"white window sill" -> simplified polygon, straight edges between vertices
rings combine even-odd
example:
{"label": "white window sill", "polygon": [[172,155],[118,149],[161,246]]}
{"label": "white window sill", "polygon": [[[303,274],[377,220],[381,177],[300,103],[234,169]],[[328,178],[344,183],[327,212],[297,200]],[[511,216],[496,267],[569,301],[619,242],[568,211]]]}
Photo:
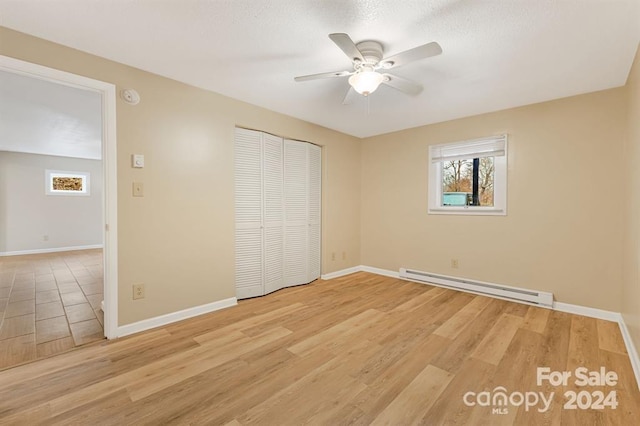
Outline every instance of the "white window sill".
{"label": "white window sill", "polygon": [[477,216],[481,215],[488,216],[506,216],[506,210],[502,209],[494,208],[472,207],[457,207],[451,208],[442,207],[438,208],[428,208],[428,214],[456,215],[468,215]]}
{"label": "white window sill", "polygon": [[86,192],[78,191],[67,191],[61,190],[55,191],[51,191],[47,190],[46,195],[51,196],[90,196],[90,193]]}

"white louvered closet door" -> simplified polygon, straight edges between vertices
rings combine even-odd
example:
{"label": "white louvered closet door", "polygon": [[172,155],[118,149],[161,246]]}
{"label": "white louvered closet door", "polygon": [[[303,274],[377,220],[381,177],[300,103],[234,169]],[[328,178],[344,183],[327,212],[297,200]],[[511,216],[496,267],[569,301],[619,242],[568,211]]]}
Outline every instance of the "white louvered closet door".
{"label": "white louvered closet door", "polygon": [[262,218],[263,200],[262,133],[243,129],[236,129],[235,138],[235,200],[236,222],[235,244],[236,260],[236,294],[239,299],[257,296],[264,294],[263,275],[263,239]]}
{"label": "white louvered closet door", "polygon": [[269,134],[263,134],[264,205],[264,280],[265,294],[270,293],[284,287],[284,227],[283,166],[283,139]]}
{"label": "white louvered closet door", "polygon": [[320,277],[321,273],[321,148],[312,144],[307,144],[308,148],[308,187],[307,191],[308,197],[308,234],[307,238],[308,252],[308,257],[307,282],[310,282]]}
{"label": "white louvered closet door", "polygon": [[321,211],[321,148],[308,143],[283,139],[269,134],[243,129],[236,129],[235,141],[236,253],[236,294],[238,299],[258,296],[272,292],[284,287],[308,283],[320,277]]}
{"label": "white louvered closet door", "polygon": [[284,181],[285,215],[285,286],[291,286],[308,283],[308,266],[309,262],[308,251],[308,144],[303,142],[284,140]]}

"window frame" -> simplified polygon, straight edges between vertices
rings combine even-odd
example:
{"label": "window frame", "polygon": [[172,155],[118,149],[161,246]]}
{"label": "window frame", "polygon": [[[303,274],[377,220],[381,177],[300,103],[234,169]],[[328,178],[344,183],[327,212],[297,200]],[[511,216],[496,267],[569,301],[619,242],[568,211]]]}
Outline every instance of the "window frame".
{"label": "window frame", "polygon": [[[90,196],[90,172],[84,172],[70,171],[50,170],[46,169],[45,172],[45,189],[46,195],[61,196]],[[53,178],[59,177],[82,178],[83,187],[83,191],[61,190],[57,190],[53,189]]]}
{"label": "window frame", "polygon": [[[492,136],[470,140],[434,145],[429,146],[428,177],[428,214],[461,215],[480,215],[507,216],[507,170],[508,148],[508,136],[504,135]],[[504,154],[493,156],[494,160],[494,205],[490,207],[486,206],[442,206],[443,187],[442,189],[443,171],[442,162],[432,162],[434,152],[443,148],[455,148],[463,150],[468,147],[471,152],[473,147],[484,142],[498,141],[504,139]],[[470,155],[469,159],[475,158]]]}

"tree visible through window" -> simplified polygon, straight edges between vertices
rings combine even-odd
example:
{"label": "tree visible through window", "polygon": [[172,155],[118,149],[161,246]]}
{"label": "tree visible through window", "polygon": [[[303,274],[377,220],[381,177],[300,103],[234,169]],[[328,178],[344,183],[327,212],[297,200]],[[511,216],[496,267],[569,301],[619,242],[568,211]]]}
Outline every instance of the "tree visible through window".
{"label": "tree visible through window", "polygon": [[494,206],[494,174],[495,170],[494,161],[494,157],[485,157],[481,158],[457,160],[451,161],[446,161],[442,163],[443,177],[443,186],[442,190],[443,198],[442,205],[451,205]]}
{"label": "tree visible through window", "polygon": [[429,214],[506,215],[507,204],[506,200],[507,174],[507,135],[499,135],[471,140],[433,145],[429,145],[429,175],[428,210]]}

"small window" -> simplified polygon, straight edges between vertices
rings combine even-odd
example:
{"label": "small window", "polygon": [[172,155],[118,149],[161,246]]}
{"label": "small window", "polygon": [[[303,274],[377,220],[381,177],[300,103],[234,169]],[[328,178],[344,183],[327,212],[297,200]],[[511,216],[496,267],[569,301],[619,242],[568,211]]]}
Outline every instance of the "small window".
{"label": "small window", "polygon": [[506,215],[507,145],[507,136],[503,135],[498,137],[492,137],[460,142],[430,146],[429,153],[430,158],[429,185],[429,213],[436,214],[502,215]]}
{"label": "small window", "polygon": [[46,191],[47,195],[77,195],[86,196],[90,195],[89,179],[90,175],[89,173],[81,172],[71,172],[46,170]]}

